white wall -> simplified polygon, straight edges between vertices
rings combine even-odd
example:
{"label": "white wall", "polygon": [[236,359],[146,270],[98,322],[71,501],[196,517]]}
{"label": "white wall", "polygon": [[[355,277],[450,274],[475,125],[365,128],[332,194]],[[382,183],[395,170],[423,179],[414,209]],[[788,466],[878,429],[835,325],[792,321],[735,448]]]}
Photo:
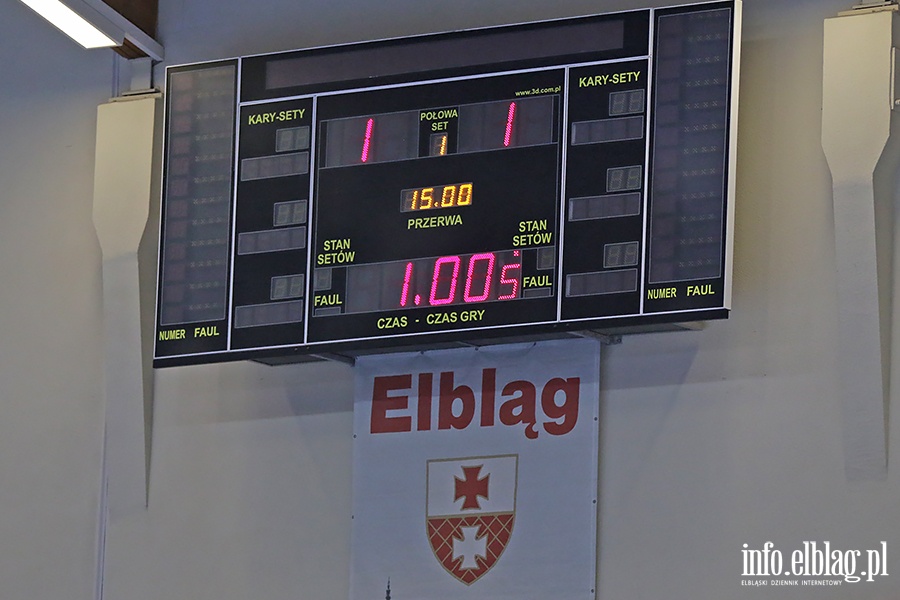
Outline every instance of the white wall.
{"label": "white wall", "polygon": [[109,70],[113,59],[107,54],[83,54],[68,40],[39,24],[39,18],[18,1],[3,0],[0,22],[0,180],[0,408],[0,597],[15,600],[31,598],[90,598],[94,587],[101,445],[103,432],[99,344],[100,306],[99,249],[91,220],[92,186],[96,105],[110,97]]}
{"label": "white wall", "polygon": [[[841,406],[834,366],[843,356],[836,332],[830,179],[820,145],[822,19],[850,5],[849,0],[746,0],[740,116],[734,311],[732,318],[699,332],[632,337],[606,351],[603,360],[599,596],[602,600],[728,598],[900,598],[900,483],[893,463],[887,481],[849,483],[844,475]],[[92,599],[102,431],[99,250],[90,220],[95,106],[109,95],[112,59],[107,52],[84,53],[46,28],[15,0],[0,0],[3,89],[0,100],[0,404],[0,595],[4,599]],[[109,523],[104,581],[105,598],[218,600],[346,598],[348,590],[352,368],[328,363],[269,368],[247,362],[157,371],[149,508]],[[645,6],[640,0],[468,1],[424,5],[420,0],[366,2],[270,0],[160,0],[161,36],[171,64],[340,42]],[[842,549],[869,549],[887,540],[890,578],[841,588],[748,589],[740,586],[742,543],[758,549],[767,540],[788,551],[808,540],[828,541]],[[891,425],[891,458],[897,458],[897,419]]]}

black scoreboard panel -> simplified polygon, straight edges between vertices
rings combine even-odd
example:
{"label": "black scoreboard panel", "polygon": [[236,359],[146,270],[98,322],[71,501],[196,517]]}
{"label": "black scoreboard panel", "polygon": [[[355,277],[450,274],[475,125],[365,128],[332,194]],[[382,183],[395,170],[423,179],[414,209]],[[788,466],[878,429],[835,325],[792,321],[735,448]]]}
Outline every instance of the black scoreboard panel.
{"label": "black scoreboard panel", "polygon": [[313,355],[350,354],[388,348],[499,341],[594,330],[618,332],[728,316],[730,305],[736,63],[740,1],[725,1],[323,48],[169,68],[168,78],[155,366],[251,358],[276,363]]}

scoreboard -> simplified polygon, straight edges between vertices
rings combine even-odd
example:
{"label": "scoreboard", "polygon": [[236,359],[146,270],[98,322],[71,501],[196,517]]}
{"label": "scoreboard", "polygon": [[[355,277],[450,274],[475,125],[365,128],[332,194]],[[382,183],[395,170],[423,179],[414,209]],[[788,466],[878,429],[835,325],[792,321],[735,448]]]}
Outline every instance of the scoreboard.
{"label": "scoreboard", "polygon": [[609,14],[310,49],[168,68],[164,164],[154,366],[248,359],[278,364],[318,356],[568,335],[587,330],[612,332],[645,331],[691,321],[726,318],[730,309],[738,49],[741,4],[738,0]]}

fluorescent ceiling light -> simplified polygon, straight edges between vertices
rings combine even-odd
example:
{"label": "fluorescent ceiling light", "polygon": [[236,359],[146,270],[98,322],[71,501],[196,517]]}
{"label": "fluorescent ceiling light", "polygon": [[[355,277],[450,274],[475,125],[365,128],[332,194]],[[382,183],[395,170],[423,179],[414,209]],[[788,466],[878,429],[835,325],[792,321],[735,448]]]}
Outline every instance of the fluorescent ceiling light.
{"label": "fluorescent ceiling light", "polygon": [[120,45],[122,40],[116,41],[59,0],[21,0],[27,5],[70,37],[85,48],[111,47]]}

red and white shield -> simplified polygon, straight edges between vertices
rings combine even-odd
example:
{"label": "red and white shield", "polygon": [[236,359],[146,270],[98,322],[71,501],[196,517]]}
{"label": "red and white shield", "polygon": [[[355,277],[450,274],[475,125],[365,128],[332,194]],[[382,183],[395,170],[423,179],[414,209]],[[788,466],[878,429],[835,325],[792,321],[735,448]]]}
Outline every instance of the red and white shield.
{"label": "red and white shield", "polygon": [[427,532],[430,545],[436,558],[447,572],[466,585],[471,585],[494,567],[509,542],[514,524],[517,481],[517,455],[491,456],[433,460],[427,462]]}

